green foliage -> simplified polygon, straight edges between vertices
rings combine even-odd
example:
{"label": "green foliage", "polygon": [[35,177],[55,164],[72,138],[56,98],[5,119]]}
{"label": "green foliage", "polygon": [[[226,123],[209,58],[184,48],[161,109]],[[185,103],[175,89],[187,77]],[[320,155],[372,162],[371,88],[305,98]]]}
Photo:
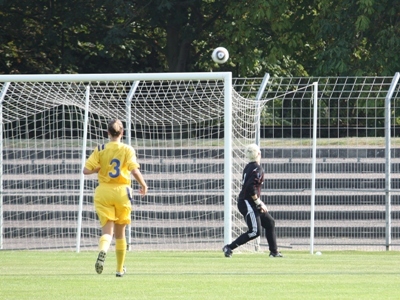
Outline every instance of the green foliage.
{"label": "green foliage", "polygon": [[336,75],[341,76],[350,75],[392,75],[400,69],[399,59],[393,55],[396,51],[393,46],[399,43],[400,18],[396,17],[394,11],[398,11],[400,7],[400,2],[391,0],[378,1],[372,0],[363,0],[337,1],[333,3],[321,0],[319,5],[320,11],[313,20],[313,32],[320,43],[317,43],[316,64],[314,75]]}
{"label": "green foliage", "polygon": [[[0,8],[0,73],[91,73],[108,72],[225,71],[232,71],[235,77],[251,77],[262,76],[267,72],[274,76],[333,76],[392,75],[400,69],[400,58],[398,54],[400,43],[400,2],[396,0],[340,0],[336,1],[320,0],[272,0],[268,1],[260,0],[247,1],[239,0],[193,0],[183,1],[173,0],[147,1],[109,0],[73,1],[36,0],[1,0]],[[216,46],[224,46],[229,50],[231,59],[225,65],[216,65],[209,57]]]}

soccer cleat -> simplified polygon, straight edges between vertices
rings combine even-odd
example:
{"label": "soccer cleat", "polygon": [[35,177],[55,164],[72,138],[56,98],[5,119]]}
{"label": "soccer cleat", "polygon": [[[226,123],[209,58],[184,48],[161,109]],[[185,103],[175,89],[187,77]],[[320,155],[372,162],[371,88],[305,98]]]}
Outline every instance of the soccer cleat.
{"label": "soccer cleat", "polygon": [[105,251],[101,250],[98,255],[98,257],[95,264],[95,269],[98,274],[101,274],[103,270],[105,260],[106,256],[107,253]]}
{"label": "soccer cleat", "polygon": [[116,272],[116,277],[123,277],[125,275],[126,271],[126,267],[124,265],[123,267],[123,271],[121,272]]}
{"label": "soccer cleat", "polygon": [[269,257],[283,257],[283,255],[279,252],[277,252],[273,253],[275,252],[270,252]]}
{"label": "soccer cleat", "polygon": [[232,255],[232,250],[227,246],[229,245],[225,245],[222,250],[224,253],[225,257],[226,257],[230,258]]}

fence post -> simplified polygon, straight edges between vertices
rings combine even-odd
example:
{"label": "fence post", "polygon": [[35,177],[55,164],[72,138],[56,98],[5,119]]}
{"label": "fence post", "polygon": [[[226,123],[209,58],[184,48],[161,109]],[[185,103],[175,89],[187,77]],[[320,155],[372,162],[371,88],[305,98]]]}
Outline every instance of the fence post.
{"label": "fence post", "polygon": [[386,245],[386,250],[390,252],[391,242],[391,99],[395,88],[399,80],[400,74],[398,71],[394,76],[391,84],[387,94],[385,98],[385,191],[386,221],[385,229]]}
{"label": "fence post", "polygon": [[310,254],[314,254],[314,239],[315,231],[314,233],[315,225],[315,201],[316,179],[316,157],[317,151],[316,146],[317,142],[318,108],[318,82],[313,82],[313,135],[312,142],[313,140],[312,153],[312,169],[311,192],[311,215],[310,220],[311,218],[310,231]]}

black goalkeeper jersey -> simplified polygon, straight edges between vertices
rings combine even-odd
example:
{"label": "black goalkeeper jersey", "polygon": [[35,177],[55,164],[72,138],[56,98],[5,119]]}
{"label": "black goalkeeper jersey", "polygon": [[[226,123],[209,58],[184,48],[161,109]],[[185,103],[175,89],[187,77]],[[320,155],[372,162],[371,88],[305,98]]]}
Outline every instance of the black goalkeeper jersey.
{"label": "black goalkeeper jersey", "polygon": [[249,162],[245,167],[243,171],[242,178],[242,188],[238,198],[240,200],[252,200],[252,196],[257,195],[259,199],[261,192],[261,186],[264,181],[264,171],[262,167],[256,162]]}

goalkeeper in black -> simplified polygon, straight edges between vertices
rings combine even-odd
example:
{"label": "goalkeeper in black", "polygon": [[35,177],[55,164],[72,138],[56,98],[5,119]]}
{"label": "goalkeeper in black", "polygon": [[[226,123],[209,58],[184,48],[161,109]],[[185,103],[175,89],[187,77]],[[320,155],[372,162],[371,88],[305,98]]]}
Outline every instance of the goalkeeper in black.
{"label": "goalkeeper in black", "polygon": [[260,164],[261,160],[261,152],[259,148],[256,144],[247,145],[245,152],[248,163],[243,170],[242,181],[242,188],[237,201],[238,209],[243,216],[248,227],[248,231],[242,234],[230,244],[224,245],[223,250],[225,257],[231,257],[234,249],[260,236],[261,232],[261,227],[265,228],[267,241],[269,246],[270,257],[283,257],[277,248],[275,228],[275,221],[271,215],[268,212],[266,205],[260,200],[261,189],[264,179],[264,171]]}

